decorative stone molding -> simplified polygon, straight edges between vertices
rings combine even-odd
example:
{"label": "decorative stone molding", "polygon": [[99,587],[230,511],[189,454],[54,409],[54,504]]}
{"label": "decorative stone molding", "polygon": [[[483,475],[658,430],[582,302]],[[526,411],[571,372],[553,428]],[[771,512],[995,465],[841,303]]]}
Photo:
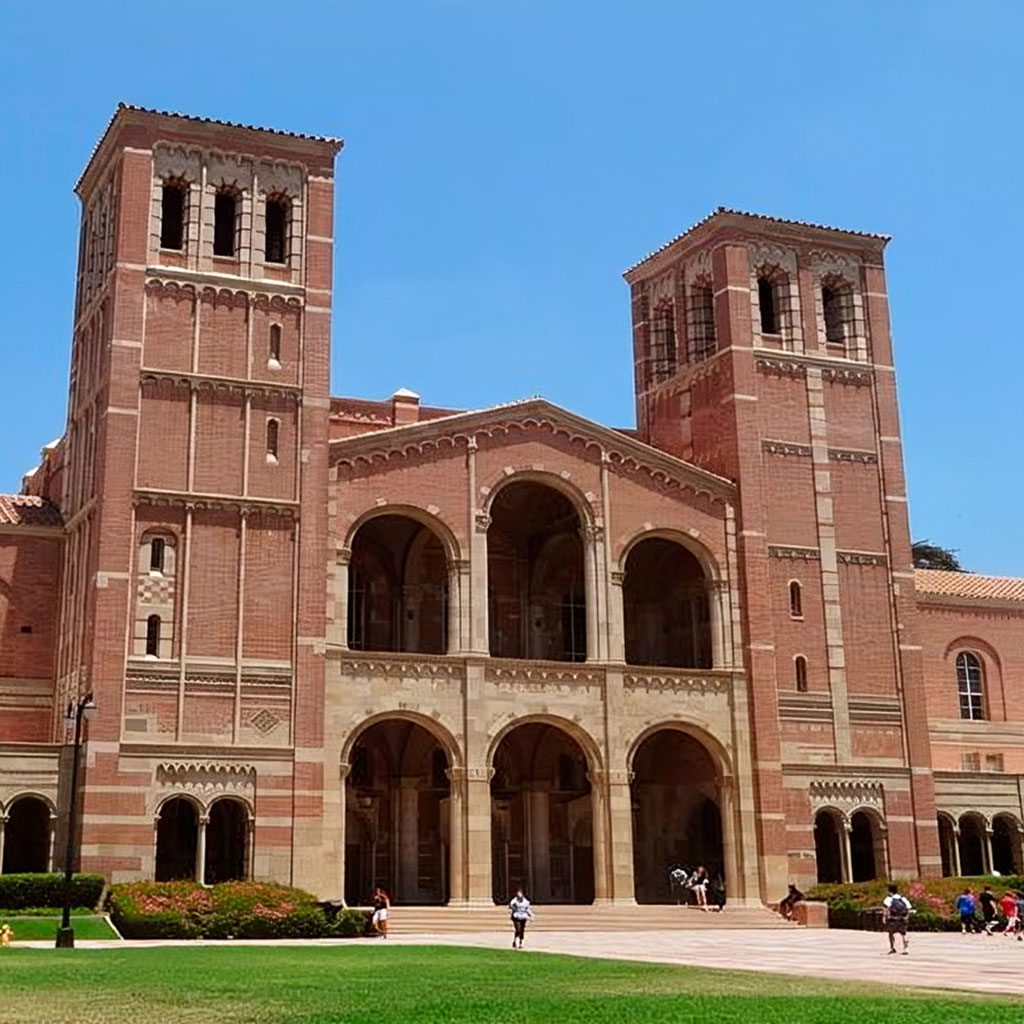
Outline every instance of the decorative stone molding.
{"label": "decorative stone molding", "polygon": [[249,718],[250,724],[260,732],[266,735],[272,731],[281,723],[281,719],[267,708],[262,708]]}
{"label": "decorative stone molding", "polygon": [[858,387],[863,386],[870,386],[872,382],[872,372],[868,370],[861,370],[848,367],[822,367],[822,378],[827,381],[839,384],[849,385]]}
{"label": "decorative stone molding", "polygon": [[773,558],[813,561],[820,560],[819,548],[789,545],[768,545],[768,555]]}
{"label": "decorative stone molding", "polygon": [[604,671],[587,670],[579,663],[550,664],[538,666],[536,662],[510,660],[496,664],[493,659],[485,664],[485,680],[495,684],[500,688],[537,690],[558,689],[566,690],[582,687],[601,687],[604,682]]}
{"label": "decorative stone molding", "polygon": [[622,587],[624,582],[625,574],[623,571],[616,570],[612,570],[610,574],[611,582],[614,586]]}
{"label": "decorative stone molding", "polygon": [[180,387],[188,387],[197,391],[208,391],[235,394],[242,396],[267,396],[289,398],[297,401],[301,398],[302,390],[300,386],[283,383],[263,382],[211,376],[177,371],[143,368],[140,372],[140,378],[143,385],[167,382]]}
{"label": "decorative stone molding", "polygon": [[810,457],[812,453],[811,446],[806,444],[771,440],[762,440],[762,449],[766,454],[781,456],[789,456]]}
{"label": "decorative stone molding", "polygon": [[802,378],[806,376],[807,367],[806,363],[793,359],[758,356],[755,361],[755,368],[761,373],[798,378]]}
{"label": "decorative stone molding", "polygon": [[238,796],[252,806],[255,793],[256,768],[248,764],[234,764],[211,761],[196,762],[170,761],[160,763],[156,769],[156,782],[166,789],[194,796],[204,808],[215,798],[224,795]]}
{"label": "decorative stone molding", "polygon": [[649,672],[626,672],[623,678],[624,688],[632,691],[704,694],[723,694],[731,691],[731,681],[728,674],[696,674],[682,670],[675,672],[668,670],[656,670]]}
{"label": "decorative stone molding", "polygon": [[887,565],[887,559],[885,553],[846,551],[837,551],[837,558],[840,563],[865,566],[883,566]]}
{"label": "decorative stone molding", "polygon": [[262,513],[293,519],[299,515],[299,503],[293,501],[212,495],[197,495],[184,492],[161,491],[152,489],[135,490],[132,503],[137,507],[141,505],[160,507],[180,507],[192,510],[231,510],[244,514]]}
{"label": "decorative stone molding", "polygon": [[486,533],[491,525],[491,517],[486,513],[481,511],[475,512],[475,528],[478,533]]}
{"label": "decorative stone molding", "polygon": [[469,766],[464,769],[466,782],[482,782],[489,783],[493,778],[496,770],[490,766]]}
{"label": "decorative stone molding", "polygon": [[344,675],[381,676],[388,678],[427,678],[436,680],[461,678],[464,673],[464,664],[460,661],[448,660],[442,655],[396,655],[352,652],[336,648],[332,652],[340,661],[340,670]]}
{"label": "decorative stone molding", "polygon": [[876,452],[872,451],[853,449],[843,449],[829,448],[828,453],[829,459],[836,462],[845,463],[877,464],[878,460],[878,456]]}
{"label": "decorative stone molding", "polygon": [[877,812],[881,828],[885,830],[884,807],[884,788],[880,781],[871,780],[820,779],[811,782],[809,788],[809,798],[812,814],[824,808],[835,808],[843,815],[844,823],[849,828],[849,819],[855,811],[867,808]]}
{"label": "decorative stone molding", "polygon": [[702,249],[696,256],[685,263],[683,270],[683,278],[684,284],[688,288],[701,278],[710,278],[712,274],[711,253],[709,249]]}
{"label": "decorative stone molding", "polygon": [[767,265],[776,266],[793,276],[797,274],[797,260],[795,252],[777,245],[766,243],[749,243],[748,247],[751,269],[756,271]]}

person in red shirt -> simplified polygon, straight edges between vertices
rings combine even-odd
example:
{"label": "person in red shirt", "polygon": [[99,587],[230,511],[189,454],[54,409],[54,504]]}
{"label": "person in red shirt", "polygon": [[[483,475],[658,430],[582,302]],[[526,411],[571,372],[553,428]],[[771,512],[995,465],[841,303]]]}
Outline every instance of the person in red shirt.
{"label": "person in red shirt", "polygon": [[1000,911],[1005,917],[1004,935],[1013,935],[1017,927],[1017,901],[1016,894],[1012,891],[1007,891],[1001,898],[999,902]]}

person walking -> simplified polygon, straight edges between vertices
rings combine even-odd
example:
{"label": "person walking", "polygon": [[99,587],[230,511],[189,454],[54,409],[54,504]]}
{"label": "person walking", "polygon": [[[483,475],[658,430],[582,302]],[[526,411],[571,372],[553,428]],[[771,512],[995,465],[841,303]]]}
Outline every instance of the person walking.
{"label": "person walking", "polygon": [[902,938],[902,955],[908,955],[908,921],[912,908],[909,900],[899,892],[896,884],[889,884],[888,889],[888,894],[883,901],[883,919],[887,929],[889,945],[889,954],[896,954],[895,938],[898,933]]}
{"label": "person walking", "polygon": [[979,897],[979,902],[981,906],[983,921],[983,926],[985,933],[991,935],[993,927],[996,921],[996,897],[992,892],[990,886],[986,885]]}
{"label": "person walking", "polygon": [[967,934],[976,931],[975,912],[975,901],[971,888],[966,887],[956,901],[956,910],[959,916],[962,934]]}
{"label": "person walking", "polygon": [[1017,894],[1009,889],[1002,897],[999,902],[1000,911],[1005,918],[1004,931],[1004,935],[1012,937],[1016,932],[1018,924],[1017,917]]}
{"label": "person walking", "polygon": [[530,902],[525,896],[523,891],[520,887],[509,904],[509,909],[514,929],[512,948],[522,949],[527,920],[533,920],[534,916]]}
{"label": "person walking", "polygon": [[374,889],[373,902],[373,911],[371,922],[378,935],[383,939],[387,939],[390,902],[387,894],[382,888],[378,887]]}

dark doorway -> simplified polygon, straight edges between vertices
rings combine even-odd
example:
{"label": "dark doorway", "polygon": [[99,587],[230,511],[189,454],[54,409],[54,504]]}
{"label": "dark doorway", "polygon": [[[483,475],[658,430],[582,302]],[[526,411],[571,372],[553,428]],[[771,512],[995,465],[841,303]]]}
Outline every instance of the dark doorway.
{"label": "dark doorway", "polygon": [[36,797],[26,796],[15,800],[8,809],[5,830],[5,840],[2,870],[4,874],[46,872],[48,867],[51,812],[49,806],[42,800]]}
{"label": "dark doorway", "polygon": [[198,815],[196,807],[189,799],[173,798],[162,805],[157,826],[157,846],[155,876],[155,881],[195,880],[196,875],[196,865],[198,830]]}
{"label": "dark doorway", "polygon": [[979,876],[985,874],[985,837],[984,826],[981,820],[973,815],[966,815],[960,819],[960,830],[959,843],[961,870],[962,876]]}
{"label": "dark doorway", "polygon": [[818,812],[815,818],[814,833],[817,868],[817,879],[819,883],[839,883],[843,881],[842,853],[840,825],[836,813],[828,810],[823,810]]}
{"label": "dark doorway", "polygon": [[211,805],[206,833],[205,882],[210,884],[247,878],[248,816],[245,807],[235,799],[220,799]]}
{"label": "dark doorway", "polygon": [[956,838],[953,825],[949,818],[940,814],[938,818],[938,828],[940,848],[942,873],[943,877],[950,877],[956,874],[955,846]]}
{"label": "dark doorway", "polygon": [[992,836],[992,868],[1004,875],[1011,875],[1019,873],[1020,869],[1019,848],[1020,838],[1016,822],[1006,816],[1001,815],[994,818]]}
{"label": "dark doorway", "polygon": [[878,877],[879,859],[877,855],[879,839],[877,825],[866,812],[855,812],[851,819],[850,848],[852,882],[870,881]]}

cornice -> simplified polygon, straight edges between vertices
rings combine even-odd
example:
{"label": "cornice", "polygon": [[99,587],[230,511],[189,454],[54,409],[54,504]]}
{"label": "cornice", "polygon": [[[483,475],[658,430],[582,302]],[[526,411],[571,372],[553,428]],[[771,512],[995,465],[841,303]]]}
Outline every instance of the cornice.
{"label": "cornice", "polygon": [[290,282],[261,278],[251,278],[235,274],[229,274],[212,271],[198,271],[185,267],[153,265],[145,267],[146,286],[153,284],[192,290],[197,292],[210,291],[218,293],[243,294],[256,300],[263,299],[271,303],[275,298],[289,305],[302,306],[305,296],[305,287]]}
{"label": "cornice", "polygon": [[144,367],[140,370],[140,381],[167,381],[199,390],[204,389],[226,391],[242,394],[288,397],[296,398],[301,396],[302,388],[296,384],[272,382],[210,375],[190,372]]}
{"label": "cornice", "polygon": [[1024,617],[1024,601],[1001,598],[972,597],[959,595],[938,594],[916,591],[916,598],[919,605],[926,605],[937,608],[950,607],[950,609],[969,609],[975,611],[1007,611]]}
{"label": "cornice", "polygon": [[573,441],[580,441],[611,465],[627,470],[646,471],[655,480],[706,495],[713,500],[728,504],[735,499],[736,489],[730,481],[637,440],[578,416],[542,399],[535,399],[359,435],[330,442],[331,464],[355,467],[430,451],[453,450],[481,436],[496,437],[531,430],[545,430]]}
{"label": "cornice", "polygon": [[139,488],[134,491],[133,504],[161,505],[182,507],[188,509],[233,509],[241,513],[258,512],[266,512],[294,518],[298,516],[300,506],[297,501],[179,491],[149,488]]}

